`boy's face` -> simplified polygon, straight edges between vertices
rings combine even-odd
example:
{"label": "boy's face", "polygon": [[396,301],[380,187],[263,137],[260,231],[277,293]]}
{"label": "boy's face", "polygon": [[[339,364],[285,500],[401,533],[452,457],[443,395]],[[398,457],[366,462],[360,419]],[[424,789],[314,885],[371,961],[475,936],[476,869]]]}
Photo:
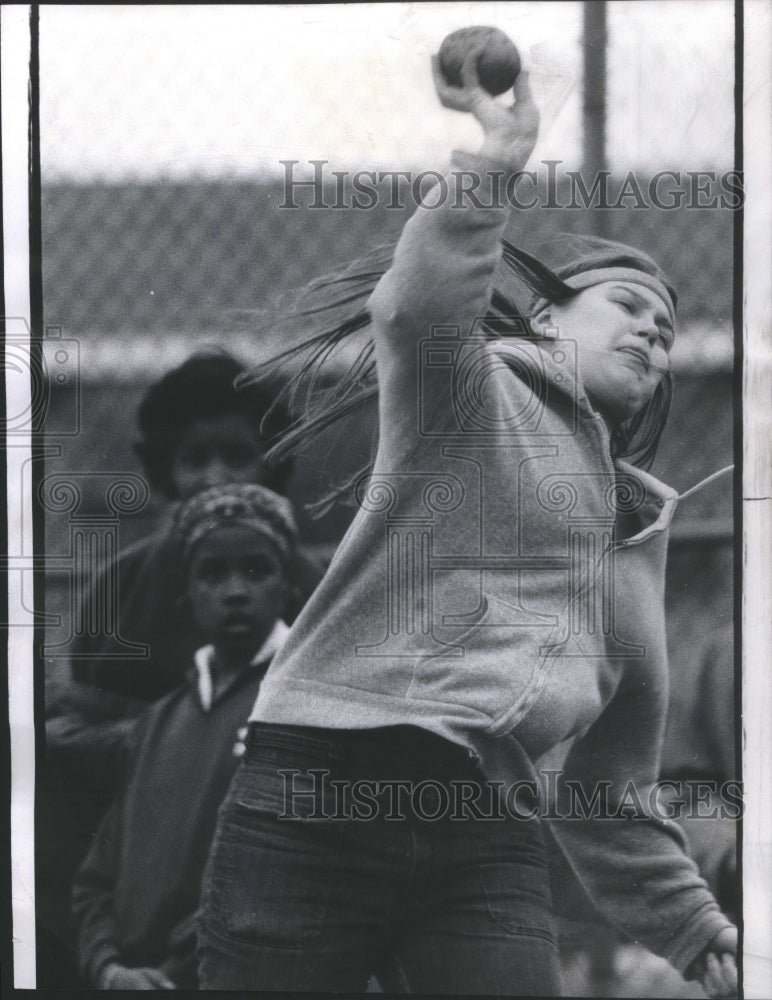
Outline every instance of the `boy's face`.
{"label": "boy's face", "polygon": [[229,659],[240,659],[247,663],[258,651],[285,608],[287,589],[285,574],[277,552],[272,542],[252,529],[238,525],[228,525],[216,529],[205,536],[195,548],[189,569],[188,593],[199,628],[207,640],[214,644],[219,654]]}
{"label": "boy's face", "polygon": [[264,460],[264,448],[257,434],[244,415],[237,413],[225,413],[191,423],[182,436],[172,456],[170,476],[178,498],[184,500],[209,487],[239,482],[262,484],[266,477],[266,466]]}

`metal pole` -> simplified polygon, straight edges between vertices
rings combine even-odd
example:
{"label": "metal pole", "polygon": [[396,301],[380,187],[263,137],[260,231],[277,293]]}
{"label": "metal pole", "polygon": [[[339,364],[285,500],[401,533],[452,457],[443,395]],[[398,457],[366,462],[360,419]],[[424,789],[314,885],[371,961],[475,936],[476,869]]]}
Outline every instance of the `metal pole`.
{"label": "metal pole", "polygon": [[[606,113],[607,65],[606,60],[607,38],[607,5],[605,0],[585,0],[583,7],[583,167],[585,183],[589,190],[600,170],[607,170],[606,137]],[[593,227],[598,233],[604,229],[606,212],[596,210],[593,214]]]}

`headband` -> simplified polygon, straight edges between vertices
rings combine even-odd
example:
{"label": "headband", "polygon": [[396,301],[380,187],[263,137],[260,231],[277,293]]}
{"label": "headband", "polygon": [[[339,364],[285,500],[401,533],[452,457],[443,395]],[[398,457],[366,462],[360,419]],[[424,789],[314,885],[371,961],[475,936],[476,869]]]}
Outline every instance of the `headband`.
{"label": "headband", "polygon": [[[661,280],[638,269],[622,267],[609,267],[590,270],[562,279],[563,283],[574,289],[578,290],[608,282],[619,281],[635,283],[645,286],[657,294],[667,309],[671,324],[675,330],[675,308],[671,297],[665,285]],[[550,303],[546,298],[540,297],[533,306],[533,315],[537,314]]]}
{"label": "headband", "polygon": [[267,488],[254,484],[232,484],[209,488],[195,495],[179,508],[174,527],[176,538],[185,560],[189,560],[196,545],[207,535],[218,528],[235,525],[248,528],[270,539],[276,547],[285,565],[294,549],[297,539],[297,531],[290,502],[284,497]]}

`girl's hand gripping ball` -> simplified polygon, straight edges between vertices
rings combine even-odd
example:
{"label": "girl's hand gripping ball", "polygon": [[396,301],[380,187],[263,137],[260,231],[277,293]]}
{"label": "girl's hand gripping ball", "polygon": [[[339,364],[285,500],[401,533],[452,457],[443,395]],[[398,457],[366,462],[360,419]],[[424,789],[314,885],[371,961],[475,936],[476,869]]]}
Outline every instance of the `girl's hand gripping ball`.
{"label": "girl's hand gripping ball", "polygon": [[[514,79],[513,91],[514,103],[508,106],[497,100],[483,84],[480,71],[490,53],[484,40],[487,34],[471,36],[473,32],[497,32],[516,55],[513,44],[501,32],[487,28],[470,28],[448,36],[438,54],[432,57],[432,70],[436,92],[443,107],[473,114],[482,126],[485,138],[478,155],[493,160],[514,172],[522,170],[532,153],[538,136],[539,114],[531,92],[527,71],[520,72],[520,60],[517,56],[517,73],[513,67],[509,79]],[[442,51],[448,41],[460,35],[476,38],[465,49],[459,72],[459,85],[450,83],[442,66]]]}
{"label": "girl's hand gripping ball", "polygon": [[480,49],[476,67],[480,85],[490,94],[494,96],[502,94],[512,88],[521,68],[520,56],[515,46],[503,31],[493,27],[474,26],[460,29],[450,34],[443,40],[438,54],[440,70],[448,84],[459,88],[463,86],[462,67],[465,59],[472,49]]}

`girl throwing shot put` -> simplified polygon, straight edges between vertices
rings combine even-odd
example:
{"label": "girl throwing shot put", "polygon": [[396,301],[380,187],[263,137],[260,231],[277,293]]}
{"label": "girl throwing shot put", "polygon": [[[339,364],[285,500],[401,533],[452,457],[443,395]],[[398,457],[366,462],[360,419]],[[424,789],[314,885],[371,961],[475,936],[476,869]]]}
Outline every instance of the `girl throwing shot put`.
{"label": "girl throwing shot put", "polygon": [[[645,253],[605,241],[566,242],[565,264],[552,270],[501,238],[508,217],[502,193],[532,155],[540,120],[524,72],[517,79],[511,108],[494,100],[478,82],[476,45],[463,62],[461,87],[448,84],[434,60],[434,83],[442,105],[475,115],[485,135],[477,155],[454,153],[451,172],[407,223],[391,263],[358,315],[313,341],[318,352],[368,323],[372,338],[320,425],[371,393],[377,375],[380,436],[374,466],[355,486],[359,509],[324,578],[268,671],[252,714],[247,751],[224,804],[204,886],[199,947],[201,981],[207,989],[359,992],[376,971],[389,990],[438,994],[560,995],[559,966],[543,836],[546,821],[581,881],[609,921],[719,996],[736,990],[736,931],[721,913],[654,794],[668,687],[662,598],[665,550],[677,495],[646,472],[667,416],[676,296],[659,267]],[[341,300],[354,301],[374,272],[368,264],[342,288]],[[515,305],[516,282],[531,289],[528,308]]]}

